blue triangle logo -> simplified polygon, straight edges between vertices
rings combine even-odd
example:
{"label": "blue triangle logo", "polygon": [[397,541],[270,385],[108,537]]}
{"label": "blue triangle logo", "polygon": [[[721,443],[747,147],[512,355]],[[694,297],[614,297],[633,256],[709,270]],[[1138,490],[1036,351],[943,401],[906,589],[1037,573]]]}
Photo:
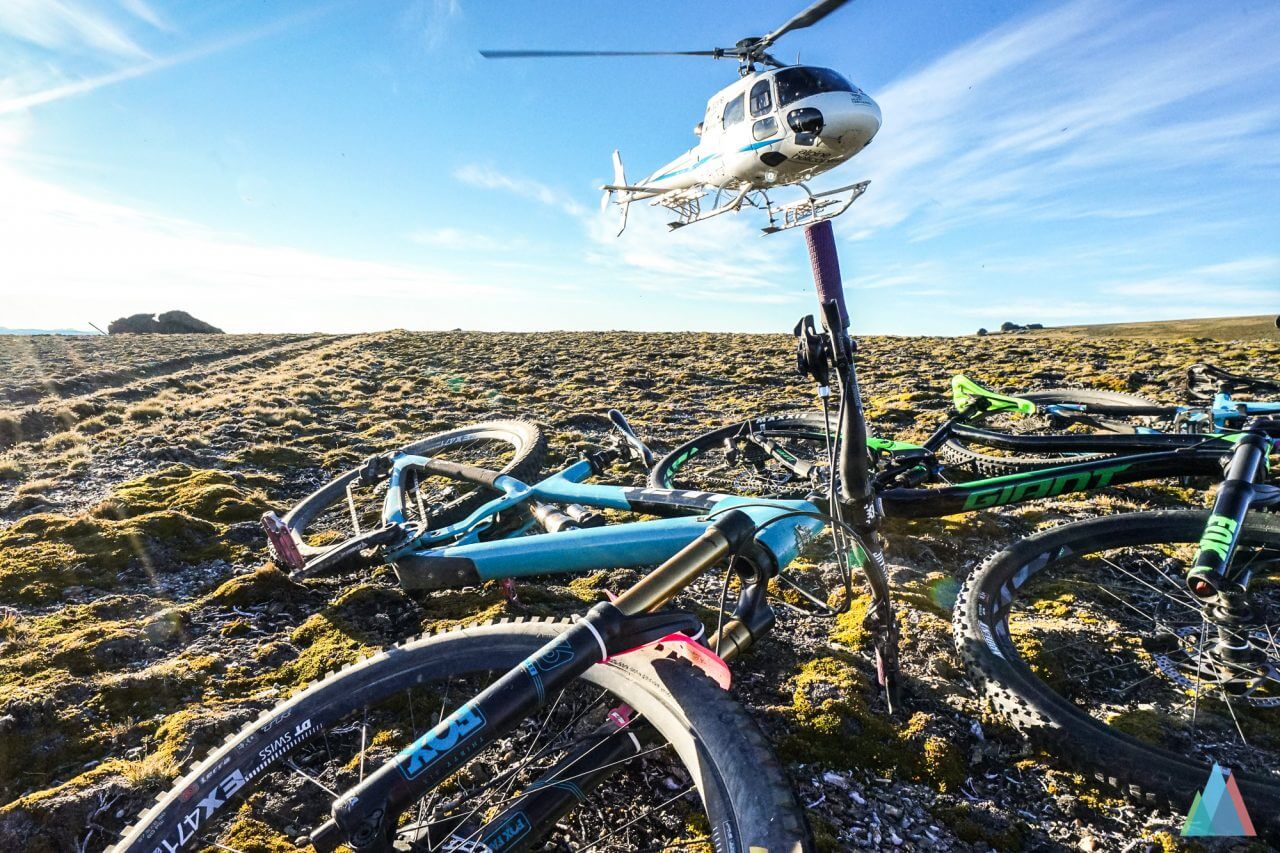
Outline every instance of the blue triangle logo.
{"label": "blue triangle logo", "polygon": [[1183,837],[1194,836],[1252,836],[1256,834],[1233,775],[1229,769],[1223,769],[1215,762],[1202,792],[1197,792],[1188,813],[1181,831]]}

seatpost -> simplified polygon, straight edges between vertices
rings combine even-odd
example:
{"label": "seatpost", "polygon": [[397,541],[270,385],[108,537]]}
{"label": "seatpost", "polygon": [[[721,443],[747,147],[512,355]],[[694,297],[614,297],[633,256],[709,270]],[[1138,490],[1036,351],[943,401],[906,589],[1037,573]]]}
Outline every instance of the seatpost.
{"label": "seatpost", "polygon": [[[873,633],[879,683],[883,686],[890,714],[895,711],[899,701],[898,626],[893,612],[886,565],[879,537],[879,519],[873,487],[866,425],[854,358],[856,346],[848,334],[849,319],[844,296],[837,253],[830,220],[807,225],[805,232],[816,287],[822,310],[822,322],[829,335],[842,393],[837,472],[839,495],[832,498],[854,509],[850,521],[866,551],[859,557],[861,569],[872,591],[873,606],[869,607],[863,624]],[[839,516],[839,508],[833,505],[833,514]]]}

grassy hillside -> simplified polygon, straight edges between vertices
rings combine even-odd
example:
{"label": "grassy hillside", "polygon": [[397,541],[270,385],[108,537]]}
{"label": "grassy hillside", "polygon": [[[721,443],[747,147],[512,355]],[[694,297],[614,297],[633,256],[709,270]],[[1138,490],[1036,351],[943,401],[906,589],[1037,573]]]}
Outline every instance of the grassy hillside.
{"label": "grassy hillside", "polygon": [[1096,338],[1134,338],[1148,340],[1205,339],[1218,341],[1245,340],[1280,341],[1280,329],[1276,328],[1276,314],[1254,316],[1176,320],[1129,323],[1100,324],[1051,327],[1029,333],[1040,336],[1051,335],[1063,335]]}
{"label": "grassy hillside", "polygon": [[[370,650],[466,619],[575,613],[636,576],[625,572],[521,582],[521,602],[508,602],[497,585],[438,593],[406,594],[386,567],[295,584],[271,564],[255,518],[267,507],[282,511],[334,474],[420,435],[486,418],[525,416],[545,425],[553,467],[606,440],[608,408],[620,407],[657,450],[666,450],[700,430],[750,414],[812,406],[813,390],[794,375],[793,339],[785,335],[395,333],[353,336],[166,336],[0,339],[0,746],[0,850],[100,850],[183,768],[277,701]],[[1003,510],[891,525],[888,555],[900,601],[910,708],[900,720],[883,718],[857,609],[832,623],[780,613],[778,629],[735,666],[735,689],[777,747],[827,849],[877,848],[906,838],[906,849],[1120,849],[1137,837],[1174,841],[1181,816],[1125,802],[1051,756],[1035,752],[973,699],[953,650],[947,609],[959,582],[991,552],[1039,528],[1095,513],[1203,501],[1203,495],[1168,483],[1109,491],[1095,500],[1060,500]],[[1237,371],[1275,371],[1280,341],[1247,346],[1174,340],[1156,349],[1136,339],[1083,338],[1057,330],[1054,334],[950,338],[866,338],[858,352],[869,416],[879,433],[919,441],[941,420],[953,371],[1009,392],[1069,384],[1119,390],[1175,402],[1185,366],[1204,359]],[[290,838],[264,835],[251,799],[223,840],[233,850],[290,850]],[[640,471],[617,471],[614,482],[642,483]]]}

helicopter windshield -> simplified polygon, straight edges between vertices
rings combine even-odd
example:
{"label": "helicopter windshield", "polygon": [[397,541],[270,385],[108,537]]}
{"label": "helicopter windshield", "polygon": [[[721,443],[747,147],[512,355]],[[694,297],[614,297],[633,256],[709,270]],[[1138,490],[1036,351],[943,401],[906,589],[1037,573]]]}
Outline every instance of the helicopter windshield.
{"label": "helicopter windshield", "polygon": [[775,75],[779,105],[784,106],[802,98],[825,92],[854,92],[853,86],[839,74],[829,69],[814,67],[789,67],[777,71]]}

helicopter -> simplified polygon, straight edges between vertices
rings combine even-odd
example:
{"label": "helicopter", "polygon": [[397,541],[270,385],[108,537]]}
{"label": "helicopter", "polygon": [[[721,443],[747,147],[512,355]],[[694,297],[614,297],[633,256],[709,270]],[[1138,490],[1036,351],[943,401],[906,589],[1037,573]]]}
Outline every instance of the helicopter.
{"label": "helicopter", "polygon": [[[566,57],[677,56],[736,57],[739,63],[739,78],[709,98],[703,119],[693,129],[699,140],[695,146],[637,183],[627,182],[619,150],[613,152],[613,182],[603,186],[602,210],[611,202],[621,208],[620,235],[625,228],[630,204],[642,200],[671,210],[677,217],[667,225],[673,230],[747,207],[763,209],[768,216],[767,234],[830,219],[844,212],[865,190],[869,181],[815,193],[805,184],[853,157],[870,143],[882,125],[881,111],[873,99],[831,68],[782,63],[767,51],[787,32],[815,25],[849,0],[818,0],[765,36],[740,39],[733,47],[686,51],[481,50],[481,55],[488,59]],[[795,185],[805,194],[799,200],[780,205],[770,199],[770,191]]]}

